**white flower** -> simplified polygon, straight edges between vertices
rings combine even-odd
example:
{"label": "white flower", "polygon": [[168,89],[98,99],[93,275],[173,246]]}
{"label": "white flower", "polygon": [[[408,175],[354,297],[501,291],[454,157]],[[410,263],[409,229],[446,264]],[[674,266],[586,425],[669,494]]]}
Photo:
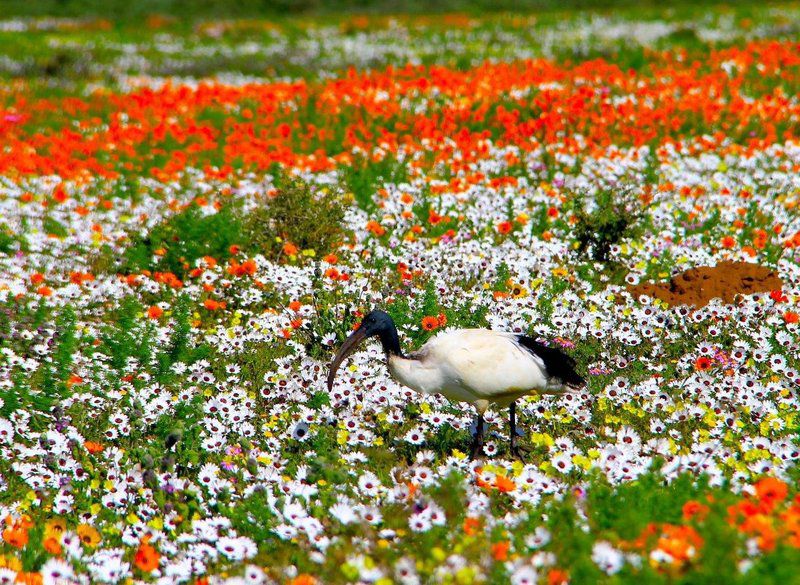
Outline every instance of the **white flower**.
{"label": "white flower", "polygon": [[422,532],[426,532],[430,529],[432,525],[427,509],[422,512],[412,515],[409,519],[409,526],[412,531],[421,533]]}
{"label": "white flower", "polygon": [[618,572],[622,567],[624,563],[624,558],[622,553],[616,549],[609,543],[605,541],[599,541],[594,544],[592,552],[592,559],[598,566],[602,570],[608,575],[612,575]]}
{"label": "white flower", "polygon": [[358,518],[353,507],[346,503],[342,502],[338,502],[329,509],[330,515],[335,518],[341,523],[347,525],[357,520]]}
{"label": "white flower", "polygon": [[425,440],[424,435],[419,429],[414,428],[409,430],[404,436],[404,440],[409,443],[416,445],[422,444]]}
{"label": "white flower", "polygon": [[551,534],[544,526],[540,526],[535,529],[533,533],[525,537],[525,544],[531,549],[537,549],[542,547],[549,543],[551,539]]}
{"label": "white flower", "polygon": [[233,561],[240,561],[248,558],[252,558],[257,552],[257,548],[254,542],[250,539],[246,537],[221,537],[217,543],[216,549],[224,556]]}
{"label": "white flower", "polygon": [[522,565],[513,572],[510,580],[513,585],[536,585],[539,577],[537,570],[533,567],[529,565]]}

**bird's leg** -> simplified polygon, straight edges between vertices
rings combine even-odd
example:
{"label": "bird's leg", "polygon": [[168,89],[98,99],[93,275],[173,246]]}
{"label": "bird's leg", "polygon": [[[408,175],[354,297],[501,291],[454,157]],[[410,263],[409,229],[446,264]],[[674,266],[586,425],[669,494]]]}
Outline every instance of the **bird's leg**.
{"label": "bird's leg", "polygon": [[509,412],[510,430],[510,449],[512,456],[522,460],[522,450],[518,444],[518,438],[516,430],[516,401],[511,403]]}
{"label": "bird's leg", "polygon": [[472,460],[476,459],[482,451],[484,439],[484,421],[482,413],[479,413],[476,420],[476,433],[472,443],[470,458]]}

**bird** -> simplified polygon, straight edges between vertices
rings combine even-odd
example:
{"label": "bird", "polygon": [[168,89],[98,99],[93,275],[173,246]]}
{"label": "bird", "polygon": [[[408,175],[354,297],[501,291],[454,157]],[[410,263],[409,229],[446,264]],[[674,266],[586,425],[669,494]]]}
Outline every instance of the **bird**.
{"label": "bird", "polygon": [[584,387],[587,381],[576,372],[576,361],[560,349],[548,346],[528,336],[489,329],[454,329],[441,332],[429,340],[417,351],[405,355],[401,349],[397,328],[391,316],[383,310],[375,309],[367,314],[355,330],[344,342],[331,362],[327,381],[328,391],[332,390],[337,371],[344,360],[350,355],[368,338],[377,337],[382,346],[391,376],[400,383],[423,395],[440,394],[451,401],[469,403],[477,409],[476,430],[469,456],[474,460],[482,452],[484,439],[484,415],[490,404],[509,409],[510,437],[510,452],[517,458],[522,458],[516,430],[516,401],[525,395],[538,394],[559,394]]}

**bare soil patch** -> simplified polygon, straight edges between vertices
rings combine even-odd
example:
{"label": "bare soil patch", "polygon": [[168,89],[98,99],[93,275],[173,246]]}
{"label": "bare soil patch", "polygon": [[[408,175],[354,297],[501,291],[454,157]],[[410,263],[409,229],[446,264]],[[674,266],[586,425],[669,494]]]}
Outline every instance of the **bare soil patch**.
{"label": "bare soil patch", "polygon": [[672,306],[687,305],[699,308],[705,306],[714,298],[720,298],[727,304],[733,304],[738,296],[782,289],[783,282],[773,270],[754,263],[726,261],[712,267],[703,266],[693,268],[675,276],[665,283],[644,283],[628,286],[627,290],[636,298],[645,295],[657,298]]}

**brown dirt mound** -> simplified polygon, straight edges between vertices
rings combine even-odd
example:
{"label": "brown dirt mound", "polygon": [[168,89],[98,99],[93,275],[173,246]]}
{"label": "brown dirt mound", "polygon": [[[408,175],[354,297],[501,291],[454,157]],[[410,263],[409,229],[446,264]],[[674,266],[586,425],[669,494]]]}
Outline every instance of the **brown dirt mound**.
{"label": "brown dirt mound", "polygon": [[671,306],[688,305],[700,308],[706,305],[714,298],[720,298],[727,304],[733,304],[737,296],[782,289],[783,282],[774,271],[760,265],[744,262],[725,261],[713,267],[695,267],[675,276],[668,283],[643,283],[626,287],[635,299],[642,295],[654,297],[664,301]]}

